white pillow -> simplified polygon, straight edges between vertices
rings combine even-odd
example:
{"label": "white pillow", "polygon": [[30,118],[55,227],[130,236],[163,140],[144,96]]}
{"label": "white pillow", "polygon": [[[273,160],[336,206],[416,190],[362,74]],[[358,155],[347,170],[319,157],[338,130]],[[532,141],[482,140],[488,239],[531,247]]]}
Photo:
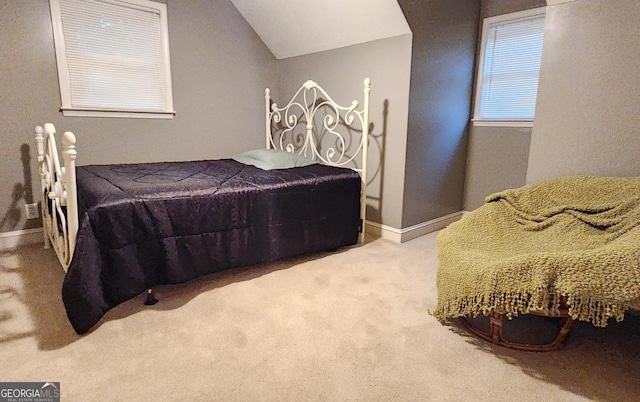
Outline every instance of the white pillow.
{"label": "white pillow", "polygon": [[232,157],[232,159],[245,164],[252,165],[264,170],[284,169],[307,166],[318,163],[317,162],[299,155],[285,151],[273,149],[258,149],[254,150],[251,150]]}

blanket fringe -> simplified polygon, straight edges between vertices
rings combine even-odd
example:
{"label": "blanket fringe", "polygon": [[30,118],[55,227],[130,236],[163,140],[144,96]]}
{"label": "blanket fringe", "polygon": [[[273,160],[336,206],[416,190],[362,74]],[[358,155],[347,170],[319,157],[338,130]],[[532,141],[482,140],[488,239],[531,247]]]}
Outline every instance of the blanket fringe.
{"label": "blanket fringe", "polygon": [[609,304],[588,298],[584,299],[574,295],[562,295],[548,289],[539,289],[532,294],[519,292],[494,293],[471,297],[462,297],[444,301],[439,299],[438,306],[433,314],[439,321],[444,322],[452,318],[483,315],[488,317],[494,311],[505,315],[510,319],[521,314],[526,314],[534,311],[551,316],[559,316],[561,309],[565,310],[572,319],[590,322],[594,325],[600,327],[606,327],[609,318],[615,318],[617,322],[623,321],[625,312],[630,306],[626,304]]}

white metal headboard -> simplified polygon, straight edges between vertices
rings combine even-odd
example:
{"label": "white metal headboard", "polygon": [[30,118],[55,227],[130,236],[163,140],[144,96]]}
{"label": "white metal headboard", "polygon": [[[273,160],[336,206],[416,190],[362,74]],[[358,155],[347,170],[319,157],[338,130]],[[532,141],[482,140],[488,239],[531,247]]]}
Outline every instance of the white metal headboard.
{"label": "white metal headboard", "polygon": [[[279,107],[271,101],[269,88],[265,89],[266,135],[266,148],[284,150],[301,155],[327,165],[341,167],[348,167],[359,173],[362,180],[360,209],[361,226],[360,243],[364,241],[365,216],[366,212],[367,158],[369,119],[370,78],[364,79],[363,109],[358,109],[359,102],[355,100],[348,106],[342,106],[335,102],[327,92],[315,82],[311,80],[306,81],[284,107]],[[315,124],[318,119],[321,124]]]}

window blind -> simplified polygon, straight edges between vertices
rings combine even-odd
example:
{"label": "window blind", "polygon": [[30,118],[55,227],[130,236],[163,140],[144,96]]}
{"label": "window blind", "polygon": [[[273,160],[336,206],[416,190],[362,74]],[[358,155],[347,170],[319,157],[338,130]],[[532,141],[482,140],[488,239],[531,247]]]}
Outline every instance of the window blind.
{"label": "window blind", "polygon": [[479,119],[512,120],[534,120],[536,101],[544,34],[544,15],[536,17],[510,22],[492,24],[487,31],[483,67],[481,74],[481,92],[479,114]]}
{"label": "window blind", "polygon": [[56,0],[59,4],[60,19],[64,43],[64,54],[68,79],[68,105],[63,97],[63,109],[160,113],[173,113],[168,52],[168,44],[164,43],[164,27],[161,13],[157,6],[165,6],[156,2],[154,7],[146,7],[142,1],[102,0]]}

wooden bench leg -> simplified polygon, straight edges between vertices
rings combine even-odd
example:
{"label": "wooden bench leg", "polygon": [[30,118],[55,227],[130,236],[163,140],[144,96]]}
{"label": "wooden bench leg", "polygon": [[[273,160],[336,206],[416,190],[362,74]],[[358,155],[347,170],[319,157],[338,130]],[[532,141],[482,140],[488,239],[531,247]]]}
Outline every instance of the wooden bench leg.
{"label": "wooden bench leg", "polygon": [[570,330],[574,320],[564,312],[559,315],[548,315],[535,312],[531,314],[549,317],[564,318],[564,323],[560,326],[558,334],[553,342],[546,344],[531,344],[511,342],[504,339],[502,334],[503,324],[503,314],[493,311],[489,317],[490,330],[489,333],[484,332],[473,326],[465,317],[461,317],[461,322],[466,329],[480,338],[500,346],[518,350],[533,351],[548,351],[560,349],[564,346],[563,342]]}

